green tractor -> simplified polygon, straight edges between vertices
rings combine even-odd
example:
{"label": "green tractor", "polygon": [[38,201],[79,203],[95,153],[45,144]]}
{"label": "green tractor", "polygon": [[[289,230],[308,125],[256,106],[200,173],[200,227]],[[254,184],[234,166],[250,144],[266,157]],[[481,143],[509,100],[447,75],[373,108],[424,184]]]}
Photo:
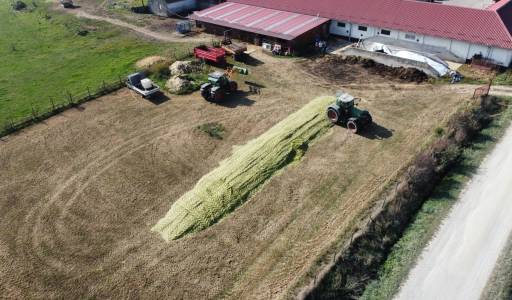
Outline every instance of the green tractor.
{"label": "green tractor", "polygon": [[362,129],[372,124],[373,120],[369,112],[365,110],[361,110],[356,107],[357,105],[356,101],[360,100],[346,93],[338,92],[336,95],[336,102],[330,105],[327,109],[327,116],[330,121],[334,124],[340,124],[344,126],[354,133],[358,133]]}
{"label": "green tractor", "polygon": [[236,92],[238,88],[237,82],[230,80],[228,75],[221,72],[217,71],[208,75],[208,82],[202,85],[200,90],[202,97],[206,100],[210,102],[219,102],[223,100],[227,94],[232,94]]}

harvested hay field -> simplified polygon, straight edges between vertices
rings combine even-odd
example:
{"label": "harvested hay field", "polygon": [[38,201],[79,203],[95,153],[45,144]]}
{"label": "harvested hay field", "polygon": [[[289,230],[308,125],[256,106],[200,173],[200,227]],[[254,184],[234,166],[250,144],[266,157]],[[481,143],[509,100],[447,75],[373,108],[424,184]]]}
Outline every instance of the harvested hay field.
{"label": "harvested hay field", "polygon": [[[0,295],[6,298],[73,299],[80,298],[225,299],[271,299],[291,297],[308,276],[313,275],[317,262],[324,252],[349,239],[363,217],[374,204],[375,197],[394,177],[397,171],[422,148],[438,125],[457,109],[470,92],[455,93],[452,87],[409,84],[369,84],[345,89],[364,101],[359,105],[372,113],[377,124],[361,135],[351,135],[344,128],[334,127],[312,145],[297,164],[291,164],[273,177],[244,203],[219,222],[201,231],[167,242],[151,230],[176,201],[232,154],[233,146],[245,144],[258,137],[318,96],[334,94],[338,85],[317,85],[315,77],[307,78],[296,59],[285,60],[259,55],[263,64],[252,69],[249,80],[265,86],[261,96],[241,93],[222,105],[211,105],[201,100],[199,95],[174,96],[168,101],[151,103],[126,90],[86,103],[0,141],[0,289]],[[221,124],[225,128],[222,140],[211,137],[196,128],[207,123]]]}
{"label": "harvested hay field", "polygon": [[368,81],[369,80],[378,80],[379,77],[395,82],[408,83],[421,83],[428,80],[428,76],[423,72],[413,68],[402,68],[404,67],[394,68],[381,64],[369,59],[357,57],[343,57],[335,55],[329,55],[316,59],[312,61],[306,61],[303,65],[306,70],[310,73],[331,82],[340,82],[353,81],[357,79]]}
{"label": "harvested hay field", "polygon": [[208,227],[246,201],[248,197],[277,172],[290,163],[299,160],[311,143],[330,127],[330,123],[325,117],[325,107],[335,101],[335,97],[321,97],[312,101],[274,126],[262,135],[240,147],[236,147],[231,156],[219,164],[221,165],[200,179],[193,189],[189,191],[174,203],[168,213],[151,229],[159,234],[167,241],[177,239],[188,233],[202,230]]}

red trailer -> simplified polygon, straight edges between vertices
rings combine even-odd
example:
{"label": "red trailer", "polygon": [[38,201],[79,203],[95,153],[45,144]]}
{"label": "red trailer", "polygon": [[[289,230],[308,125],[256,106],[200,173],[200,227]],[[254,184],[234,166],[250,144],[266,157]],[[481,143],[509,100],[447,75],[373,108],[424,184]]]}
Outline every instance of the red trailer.
{"label": "red trailer", "polygon": [[221,64],[225,63],[226,52],[224,49],[204,46],[199,46],[194,48],[194,56],[198,59],[200,59],[205,61],[209,61],[214,63]]}

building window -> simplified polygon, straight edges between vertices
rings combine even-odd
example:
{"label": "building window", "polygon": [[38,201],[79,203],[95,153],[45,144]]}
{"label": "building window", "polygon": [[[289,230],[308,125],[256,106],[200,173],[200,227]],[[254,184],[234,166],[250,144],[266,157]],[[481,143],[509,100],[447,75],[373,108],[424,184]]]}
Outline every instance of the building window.
{"label": "building window", "polygon": [[367,27],[365,26],[358,26],[358,30],[361,31],[365,31],[366,32],[367,31]]}
{"label": "building window", "polygon": [[387,35],[388,37],[391,33],[391,31],[389,30],[382,29],[381,32],[382,35]]}
{"label": "building window", "polygon": [[342,22],[337,22],[337,27],[345,28],[346,26],[346,24]]}
{"label": "building window", "polygon": [[411,40],[415,40],[416,38],[417,37],[413,34],[405,34],[405,39]]}

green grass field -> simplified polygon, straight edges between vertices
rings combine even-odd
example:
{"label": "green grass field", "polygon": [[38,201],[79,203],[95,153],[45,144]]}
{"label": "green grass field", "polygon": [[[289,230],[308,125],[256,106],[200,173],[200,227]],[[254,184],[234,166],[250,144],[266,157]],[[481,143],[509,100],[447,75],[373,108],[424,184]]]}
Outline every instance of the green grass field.
{"label": "green grass field", "polygon": [[[184,52],[186,44],[168,44],[148,41],[109,24],[80,19],[48,10],[44,2],[38,2],[36,9],[30,3],[29,10],[21,12],[13,12],[8,1],[0,1],[0,56],[2,60],[0,67],[0,115],[0,126],[12,121],[16,121],[32,115],[32,108],[41,112],[51,107],[50,96],[57,104],[65,101],[67,92],[73,94],[84,93],[88,87],[92,90],[98,89],[104,80],[108,82],[116,80],[134,70],[134,62],[148,55]],[[84,36],[77,34],[84,30],[89,32]]]}

